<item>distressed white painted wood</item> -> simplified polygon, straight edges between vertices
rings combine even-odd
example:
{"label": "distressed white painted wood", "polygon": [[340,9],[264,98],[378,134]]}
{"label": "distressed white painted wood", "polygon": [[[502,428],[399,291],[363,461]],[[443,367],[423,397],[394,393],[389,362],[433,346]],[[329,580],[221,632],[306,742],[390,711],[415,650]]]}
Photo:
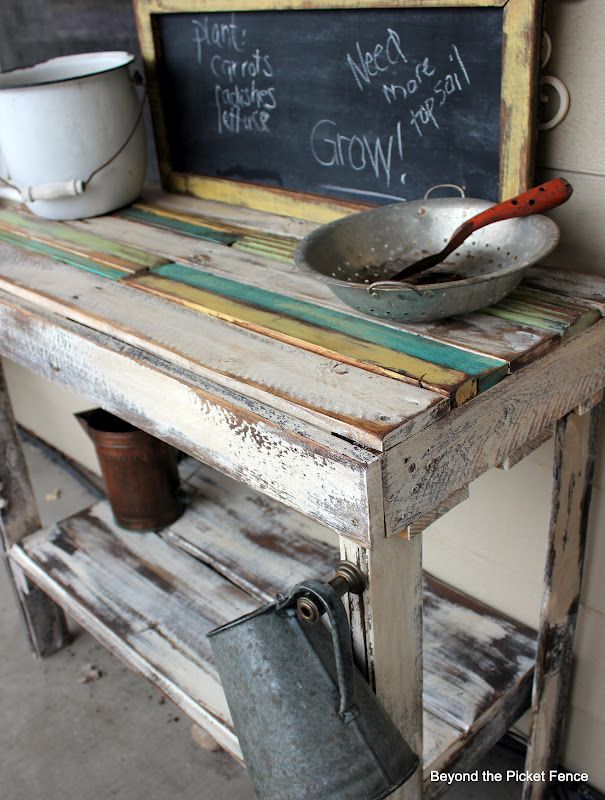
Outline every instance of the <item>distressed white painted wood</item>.
{"label": "distressed white painted wood", "polygon": [[475,312],[459,317],[426,323],[406,324],[405,329],[485,355],[493,356],[508,361],[512,369],[516,369],[531,361],[536,360],[558,344],[558,336],[552,332],[542,329],[532,328],[507,320],[481,313]]}
{"label": "distressed white painted wood", "polygon": [[562,417],[586,398],[593,395],[605,385],[605,321],[601,321],[537,363],[518,371],[467,405],[452,411],[445,420],[436,422],[422,433],[391,449],[385,455],[384,484],[387,534],[398,533],[440,503],[454,491],[505,459],[508,454],[535,438],[544,428]]}
{"label": "distressed white painted wood", "polygon": [[[595,406],[590,412],[583,415],[572,413],[560,420],[556,429],[552,510],[545,567],[544,590],[540,622],[538,650],[533,691],[531,731],[525,768],[533,772],[547,771],[557,767],[571,677],[574,637],[579,603],[597,440],[600,406]],[[548,796],[550,781],[525,783],[523,800],[543,800]]]}
{"label": "distressed white painted wood", "polygon": [[285,427],[281,418],[256,402],[244,399],[193,374],[76,323],[44,315],[20,301],[19,306],[0,292],[0,350],[2,354],[54,380],[88,395],[108,410],[181,449],[347,535],[365,542],[384,535],[384,517],[375,497],[374,486],[380,484],[379,462],[375,454],[338,438],[313,430],[313,439]]}
{"label": "distressed white painted wood", "polygon": [[0,288],[45,310],[56,313],[123,340],[236,391],[242,392],[284,413],[378,450],[400,441],[448,411],[449,403],[442,395],[349,365],[191,311],[125,285],[99,278],[93,274],[26,253],[15,247],[0,244]]}
{"label": "distressed white painted wood", "polygon": [[258,255],[252,255],[210,242],[203,242],[203,253],[198,240],[183,234],[157,229],[151,226],[115,217],[100,217],[71,223],[108,239],[149,250],[187,266],[240,281],[244,275],[246,283],[275,291],[300,300],[320,303],[325,306],[370,320],[375,324],[420,334],[456,347],[509,361],[515,368],[536,359],[558,344],[558,336],[546,330],[526,327],[481,313],[467,315],[454,321],[421,324],[399,323],[358,314],[332,293],[326,285],[299,271],[293,263],[278,262]]}
{"label": "distressed white painted wood", "polygon": [[586,274],[561,270],[550,267],[532,267],[527,271],[524,283],[529,286],[548,291],[567,299],[571,299],[578,304],[583,303],[598,310],[602,316],[605,316],[605,277],[594,274]]}
{"label": "distressed white painted wood", "polygon": [[[124,531],[116,527],[106,501],[49,529],[32,535],[11,549],[11,558],[127,665],[153,682],[226,750],[241,758],[205,634],[210,628],[241,615],[308,575],[329,577],[339,556],[338,548],[323,541],[331,534],[317,525],[304,521],[296,514],[202,465],[189,485],[198,491],[182,520],[170,527],[163,536]],[[526,676],[525,652],[533,646],[533,634],[429,577],[423,590],[426,611],[425,662],[430,676],[424,693],[424,725],[427,732],[427,748],[424,753],[425,772],[434,762],[448,767],[462,757],[471,740],[483,752],[482,721],[493,707],[519,705],[520,683]],[[186,536],[192,536],[198,552],[195,559],[168,544]],[[367,646],[385,648],[386,642],[369,626]],[[385,686],[386,676],[371,662],[372,675]],[[216,528],[228,518],[232,518],[219,538]],[[380,588],[378,565],[372,563],[374,579]],[[451,680],[438,679],[443,667]],[[455,683],[455,703],[452,699],[452,679]]]}
{"label": "distressed white painted wood", "polygon": [[289,236],[300,239],[316,227],[317,223],[311,222],[294,217],[278,215],[246,208],[242,206],[235,206],[214,201],[204,200],[183,194],[169,193],[156,186],[146,186],[143,195],[143,201],[189,215],[206,217],[217,222],[225,222],[253,230],[272,234]]}
{"label": "distressed white painted wood", "polygon": [[[349,609],[355,654],[359,664],[364,666],[367,678],[408,743],[417,754],[423,754],[422,694],[423,690],[422,623],[422,538],[417,537],[409,542],[399,538],[386,538],[376,544],[372,552],[355,545],[341,537],[341,556],[359,566],[367,577],[368,585],[362,597],[349,596]],[[412,777],[391,796],[394,800],[417,800],[422,794],[422,764]]]}
{"label": "distressed white painted wood", "polygon": [[[364,568],[370,583],[362,602],[354,598],[349,603],[356,657],[405,736],[424,756],[425,796],[436,797],[444,787],[426,784],[426,770],[434,764],[444,770],[470,767],[527,706],[534,639],[532,633],[446,588],[421,582],[421,540],[383,534],[413,534],[428,517],[463,495],[468,482],[488,468],[530,447],[543,429],[597,393],[605,383],[605,322],[541,359],[554,344],[551,337],[511,332],[509,324],[479,322],[458,332],[429,326],[430,336],[484,352],[503,347],[516,367],[540,356],[538,364],[526,367],[469,405],[438,421],[429,402],[418,415],[405,414],[394,389],[386,421],[377,416],[381,386],[366,384],[358,374],[331,385],[326,373],[310,392],[305,377],[282,375],[291,350],[267,351],[271,369],[248,371],[247,356],[259,360],[262,345],[245,334],[235,367],[212,339],[229,335],[216,326],[204,327],[204,341],[191,356],[192,339],[202,339],[199,316],[176,316],[166,328],[166,303],[146,306],[144,332],[129,303],[130,319],[119,306],[130,290],[95,289],[96,281],[65,267],[18,267],[31,260],[14,253],[0,262],[0,286],[13,295],[0,294],[0,348],[24,364],[90,395],[117,414],[340,532],[340,551]],[[330,534],[249,490],[228,491],[229,479],[197,478],[206,496],[164,538],[114,531],[107,506],[67,522],[49,534],[37,534],[12,547],[14,562],[131,666],[155,682],[229,752],[240,754],[204,633],[207,628],[245,612],[304,569],[322,575],[331,554]],[[288,266],[205,242],[201,255],[199,241],[117,219],[73,223],[205,269],[246,280],[337,307],[336,300]],[[553,748],[545,720],[562,706],[564,658],[553,663],[536,682],[533,760],[539,764]],[[594,282],[582,276],[580,297],[602,313],[605,305]],[[394,796],[399,800],[419,800],[424,779],[421,771]],[[573,284],[544,274],[540,280],[575,298]],[[250,219],[250,212],[215,205],[211,213]],[[186,318],[190,338],[175,348],[175,331]],[[266,222],[285,233],[290,221],[275,218]],[[215,364],[203,361],[210,341]],[[425,603],[425,635],[422,643],[422,597]],[[570,620],[567,616],[564,642],[569,643]],[[565,574],[579,583],[578,569]],[[365,447],[388,450],[378,456]]]}
{"label": "distressed white painted wood", "polygon": [[554,434],[554,425],[547,425],[537,436],[516,450],[509,453],[506,457],[497,467],[505,471],[508,471],[521,461],[528,456],[543,444],[552,438]]}
{"label": "distressed white painted wood", "polygon": [[577,406],[574,410],[577,414],[581,416],[589,412],[596,406],[602,403],[605,393],[602,389],[594,395],[586,399]]}
{"label": "distressed white painted wood", "polygon": [[469,498],[469,490],[468,486],[463,486],[462,488],[453,493],[434,509],[418,518],[402,532],[402,536],[406,539],[410,539],[423,533],[425,529],[443,516],[455,507]]}
{"label": "distressed white painted wood", "polygon": [[[27,467],[19,440],[14,417],[1,363],[0,364],[0,558],[12,545],[40,528],[40,521],[30,481]],[[61,609],[28,580],[18,567],[7,563],[5,565],[24,624],[30,645],[35,655],[44,656],[52,654],[69,641],[69,634],[65,618]]]}

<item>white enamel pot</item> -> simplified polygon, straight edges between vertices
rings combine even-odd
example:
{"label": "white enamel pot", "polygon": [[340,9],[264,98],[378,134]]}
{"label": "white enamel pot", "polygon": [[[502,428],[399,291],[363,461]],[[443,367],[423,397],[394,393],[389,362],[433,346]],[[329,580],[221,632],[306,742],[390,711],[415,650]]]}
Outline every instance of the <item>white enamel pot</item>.
{"label": "white enamel pot", "polygon": [[74,219],[107,213],[136,199],[142,188],[146,166],[146,145],[142,114],[144,97],[139,97],[129,67],[135,56],[125,52],[98,52],[59,57],[27,68],[0,74],[0,195],[23,202],[37,215],[53,219]]}

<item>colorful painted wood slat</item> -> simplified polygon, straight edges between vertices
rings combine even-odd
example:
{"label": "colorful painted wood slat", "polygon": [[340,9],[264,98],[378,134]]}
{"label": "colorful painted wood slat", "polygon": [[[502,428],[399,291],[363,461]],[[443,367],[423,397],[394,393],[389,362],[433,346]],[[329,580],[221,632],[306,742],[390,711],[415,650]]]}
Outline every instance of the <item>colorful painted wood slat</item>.
{"label": "colorful painted wood slat", "polygon": [[54,260],[91,272],[101,277],[116,281],[122,279],[128,274],[123,270],[82,257],[68,251],[29,238],[25,236],[17,236],[0,228],[0,240],[26,249],[33,252],[50,257]]}
{"label": "colorful painted wood slat", "polygon": [[261,255],[265,257],[288,263],[293,262],[293,248],[284,248],[251,236],[246,236],[233,243],[232,248]]}
{"label": "colorful painted wood slat", "polygon": [[[580,307],[557,304],[554,297],[533,297],[522,288],[483,312],[492,318],[531,329],[539,335],[550,334],[554,337],[553,347],[559,337],[567,338],[587,328],[596,321],[594,315],[578,313]],[[227,223],[234,234],[248,230],[246,234],[232,243],[232,248],[285,263],[293,263],[293,253],[298,241],[295,237],[272,234],[260,234],[256,231]],[[200,225],[218,226],[216,220],[207,219],[202,215],[165,208],[150,204],[137,204],[137,208],[146,213],[147,217],[139,220],[150,222],[157,217],[161,218],[161,226],[168,230],[179,230],[178,225],[183,222],[194,231]],[[503,357],[488,346],[484,351],[479,346],[476,351],[494,357]],[[458,342],[454,337],[450,336],[442,340],[463,348],[467,347],[465,342]],[[541,347],[536,349],[534,356],[547,351],[548,346],[544,341]],[[519,367],[532,358],[528,357],[520,362]],[[423,326],[410,326],[418,332]]]}
{"label": "colorful painted wood slat", "polygon": [[239,234],[231,233],[216,227],[185,221],[172,217],[168,217],[149,211],[134,206],[118,211],[118,216],[131,220],[179,232],[198,239],[215,242],[226,245],[231,245],[239,238]]}
{"label": "colorful painted wood slat", "polygon": [[151,271],[156,274],[250,305],[255,306],[308,323],[351,336],[428,362],[432,364],[465,373],[480,380],[480,389],[486,388],[502,376],[503,362],[499,360],[435,341],[401,329],[389,327],[373,321],[267,290],[178,264],[164,264]]}
{"label": "colorful painted wood slat", "polygon": [[532,305],[561,314],[567,321],[567,327],[563,333],[563,338],[568,338],[585,330],[596,322],[602,316],[602,312],[597,308],[572,299],[566,299],[550,292],[528,287],[523,285],[509,296],[513,299],[519,300]]}
{"label": "colorful painted wood slat", "polygon": [[585,329],[596,322],[599,317],[598,310],[579,306],[572,303],[562,302],[557,302],[557,298],[545,293],[537,293],[523,288],[512,293],[495,305],[482,310],[483,313],[552,332],[562,337],[568,337]]}
{"label": "colorful painted wood slat", "polygon": [[530,267],[524,277],[523,286],[554,294],[563,301],[567,299],[580,306],[588,306],[597,309],[601,315],[605,317],[605,277],[598,275],[563,271],[548,267]]}
{"label": "colorful painted wood slat", "polygon": [[153,267],[165,262],[164,258],[155,255],[147,250],[110,240],[87,231],[60,222],[38,218],[27,212],[19,212],[3,208],[0,211],[0,228],[17,236],[23,236],[85,258],[125,272],[133,272],[139,269]]}
{"label": "colorful painted wood slat", "polygon": [[293,263],[293,254],[298,241],[294,238],[263,233],[240,226],[220,223],[201,216],[184,214],[145,204],[136,204],[120,211],[116,215],[135,221],[201,239],[231,246],[236,249],[261,255],[265,257],[288,263]]}
{"label": "colorful painted wood slat", "polygon": [[[283,232],[271,232],[259,228],[260,218],[236,221],[198,212],[193,213],[168,206],[164,206],[153,203],[139,202],[130,207],[149,214],[150,220],[156,217],[163,218],[163,226],[169,229],[172,219],[188,223],[194,228],[198,226],[204,226],[212,229],[243,236],[250,236],[255,239],[262,240],[293,249],[299,241],[299,237]],[[169,198],[168,203],[179,196],[174,195],[164,195],[165,198]],[[232,207],[230,211],[241,212],[247,210]],[[262,215],[261,219],[265,219],[266,215]]]}
{"label": "colorful painted wood slat", "polygon": [[483,388],[506,375],[507,364],[499,360],[488,358],[345,314],[183,266],[174,264],[160,267],[145,275],[136,276],[128,281],[129,285],[167,297],[188,307],[262,333],[386,374],[446,393],[459,405],[477,393],[481,378]]}
{"label": "colorful painted wood slat", "polygon": [[419,334],[487,355],[507,361],[511,372],[539,358],[559,345],[561,339],[554,333],[478,312],[474,312],[462,316],[423,323],[406,324],[406,328]]}

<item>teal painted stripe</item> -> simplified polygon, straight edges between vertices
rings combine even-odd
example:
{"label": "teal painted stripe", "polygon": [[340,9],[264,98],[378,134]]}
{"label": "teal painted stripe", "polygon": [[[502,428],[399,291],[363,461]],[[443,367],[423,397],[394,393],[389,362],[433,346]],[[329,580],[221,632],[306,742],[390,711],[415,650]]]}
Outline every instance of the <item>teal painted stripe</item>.
{"label": "teal painted stripe", "polygon": [[125,277],[128,273],[111,267],[59,249],[52,246],[25,238],[14,236],[4,231],[0,230],[0,240],[49,257],[53,259],[98,275],[111,280],[118,280]]}
{"label": "teal painted stripe", "polygon": [[528,314],[499,307],[497,305],[481,309],[481,313],[515,322],[521,325],[548,331],[557,334],[563,334],[569,326],[569,322],[552,319],[545,319],[532,314]]}
{"label": "teal painted stripe", "polygon": [[507,374],[508,364],[503,360],[481,355],[411,333],[398,330],[308,302],[299,300],[174,263],[151,268],[152,273],[224,296],[237,301],[267,310],[386,347],[395,351],[420,358],[433,364],[457,370],[478,379],[479,390],[487,389]]}
{"label": "teal painted stripe", "polygon": [[259,255],[265,258],[276,260],[285,263],[293,263],[293,257],[291,253],[287,253],[263,247],[256,243],[254,243],[239,241],[232,244],[232,249],[236,249],[245,252],[251,253],[255,255]]}
{"label": "teal painted stripe", "polygon": [[185,221],[154,214],[137,208],[130,207],[119,211],[116,215],[138,222],[152,225],[156,227],[181,233],[200,239],[228,245],[234,244],[241,236],[221,231],[199,224],[190,223]]}

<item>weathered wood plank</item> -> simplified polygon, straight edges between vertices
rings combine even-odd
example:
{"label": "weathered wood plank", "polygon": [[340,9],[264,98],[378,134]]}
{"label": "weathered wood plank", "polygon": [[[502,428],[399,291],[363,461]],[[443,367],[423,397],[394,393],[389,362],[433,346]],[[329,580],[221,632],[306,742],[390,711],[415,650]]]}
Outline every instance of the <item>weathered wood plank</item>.
{"label": "weathered wood plank", "polygon": [[364,668],[368,680],[413,751],[420,756],[420,765],[412,777],[391,796],[394,800],[418,800],[422,791],[423,716],[422,553],[422,536],[411,541],[395,538],[386,538],[377,543],[373,550],[369,551],[341,538],[341,556],[359,566],[367,578],[368,586],[361,598],[350,594],[348,600],[354,651],[358,663]]}
{"label": "weathered wood plank", "polygon": [[165,260],[157,256],[144,249],[136,248],[110,241],[86,231],[60,222],[42,219],[24,210],[13,210],[9,208],[0,208],[0,229],[22,235],[26,234],[28,238],[51,245],[59,242],[76,254],[130,272],[140,268],[157,266]]}
{"label": "weathered wood plank", "polygon": [[508,361],[511,371],[539,358],[559,345],[559,337],[553,332],[532,327],[478,312],[452,318],[426,323],[407,324],[406,329],[418,332],[426,336],[432,336],[441,341],[449,341],[458,346],[463,346],[471,350]]}
{"label": "weathered wood plank", "polygon": [[587,331],[572,339],[555,352],[546,355],[538,364],[519,370],[488,392],[473,400],[471,406],[454,409],[444,421],[437,421],[419,436],[414,436],[385,453],[384,482],[387,534],[399,533],[417,518],[431,510],[454,491],[465,485],[488,469],[502,462],[509,454],[533,439],[547,426],[559,419],[584,400],[599,391],[605,383],[605,323],[601,321]]}
{"label": "weathered wood plank", "polygon": [[507,471],[511,469],[522,460],[528,456],[539,447],[553,437],[554,433],[554,425],[547,425],[538,435],[530,441],[526,442],[524,445],[508,454],[504,460],[496,466],[502,470]]}
{"label": "weathered wood plank", "polygon": [[60,262],[88,271],[106,279],[117,280],[124,276],[125,270],[114,266],[110,266],[98,260],[92,259],[73,253],[70,248],[56,246],[40,242],[26,235],[18,235],[0,228],[0,241],[12,245],[16,245],[34,253],[46,256]]}
{"label": "weathered wood plank", "polygon": [[[333,310],[322,305],[300,300],[178,264],[166,264],[154,269],[153,273],[233,300],[255,308],[259,308],[328,330],[343,334],[393,350],[403,355],[421,359],[429,364],[456,370],[477,378],[479,391],[497,382],[505,373],[505,364],[500,360],[481,355],[400,329],[383,325],[379,321],[361,317],[350,310],[346,313]],[[132,283],[137,286],[138,281],[134,279]]]}
{"label": "weathered wood plank", "polygon": [[527,709],[530,703],[532,672],[520,679],[515,691],[495,702],[481,718],[477,720],[471,731],[467,734],[468,740],[464,748],[455,746],[444,752],[425,770],[423,800],[434,800],[446,793],[450,785],[430,780],[430,769],[453,773],[470,771],[476,768],[482,757],[486,755]]}
{"label": "weathered wood plank", "polygon": [[[429,576],[425,576],[423,609],[425,630],[423,648],[425,660],[424,675],[424,705],[432,713],[465,733],[506,693],[507,688],[532,675],[536,651],[536,635],[534,631]],[[466,636],[473,638],[473,648],[468,647]]]}
{"label": "weathered wood plank", "polygon": [[375,454],[315,429],[310,439],[304,425],[299,426],[307,436],[285,426],[280,416],[255,401],[240,396],[191,373],[83,326],[44,314],[20,301],[18,307],[5,294],[0,299],[0,349],[3,354],[51,379],[84,392],[108,410],[179,448],[343,533],[364,542],[384,535],[384,517],[374,498],[374,484],[380,485],[379,465]]}
{"label": "weathered wood plank", "polygon": [[[104,612],[106,604],[114,600],[113,591],[118,585],[111,586],[104,594],[91,597],[80,582],[71,582],[69,572],[60,579],[51,574],[45,553],[33,557],[18,545],[13,545],[10,559],[21,567],[39,587],[69,612],[71,616],[128,667],[154,684],[195,722],[209,731],[224,748],[241,761],[242,757],[236,735],[232,730],[224,696],[215,677],[205,669],[191,663],[190,658],[150,626],[140,630],[136,636],[126,633],[124,627],[110,625]],[[217,707],[229,722],[212,713],[209,708]],[[191,620],[194,627],[198,622]]]}
{"label": "weathered wood plank", "polygon": [[[329,532],[289,511],[201,465],[192,484],[203,493],[195,498],[182,519],[197,515],[193,525],[180,530],[180,534],[196,531],[198,548],[209,551],[195,560],[171,546],[173,525],[166,532],[167,537],[123,531],[114,525],[108,502],[102,502],[46,531],[32,535],[11,550],[11,558],[126,664],[153,682],[227,750],[241,757],[205,634],[214,625],[236,617],[309,575],[328,577],[338,557],[338,548],[309,539],[311,532],[323,537]],[[424,750],[425,771],[432,764],[449,768],[471,747],[477,725],[496,708],[515,705],[525,666],[525,652],[533,639],[523,628],[429,577],[425,584],[426,621],[425,660],[431,674],[438,676],[444,663],[457,685],[453,704],[450,682],[432,679],[425,688],[424,721],[428,748]],[[287,516],[292,518],[297,535],[288,537]],[[218,528],[228,516],[233,520],[218,537]],[[249,552],[251,563],[260,567],[256,577],[246,558]],[[454,724],[438,717],[444,708]],[[238,588],[246,584],[254,598]],[[376,640],[372,631],[367,639],[369,645]],[[236,576],[238,562],[243,571]]]}
{"label": "weathered wood plank", "polygon": [[416,519],[402,534],[403,538],[410,539],[423,533],[425,529],[458,505],[469,498],[469,490],[468,486],[464,486],[451,495],[430,512]]}
{"label": "weathered wood plank", "polygon": [[186,485],[197,493],[188,512],[162,534],[168,541],[214,569],[261,602],[267,602],[273,599],[277,591],[284,591],[304,577],[314,577],[325,581],[333,576],[338,556],[336,536],[318,524],[274,501],[206,467],[200,466]]}
{"label": "weathered wood plank", "polygon": [[50,311],[106,333],[264,403],[284,413],[377,450],[385,449],[448,411],[448,400],[441,395],[393,380],[244,330],[212,318],[204,318],[174,304],[167,304],[157,297],[108,282],[40,258],[25,257],[17,248],[0,247],[0,286],[18,297]]}
{"label": "weathered wood plank", "polygon": [[170,212],[178,212],[236,226],[252,231],[262,231],[268,234],[287,236],[300,239],[317,227],[317,223],[292,216],[284,216],[209,200],[203,200],[192,196],[167,192],[156,186],[147,186],[143,193],[143,202],[155,208],[165,209]]}
{"label": "weathered wood plank", "polygon": [[600,318],[600,314],[594,309],[587,308],[569,303],[560,302],[544,293],[523,289],[512,293],[496,304],[484,309],[481,313],[506,319],[524,325],[553,332],[564,338],[568,338],[591,326]]}
{"label": "weathered wood plank", "polygon": [[[536,667],[533,691],[531,732],[525,767],[532,772],[548,771],[557,766],[570,684],[574,638],[580,595],[597,440],[600,406],[595,406],[590,413],[583,415],[572,413],[560,420],[556,428],[553,495],[544,581],[544,593],[541,612]],[[548,796],[550,781],[525,783],[523,794],[524,800],[542,800]]]}
{"label": "weathered wood plank", "polygon": [[256,308],[153,274],[149,274],[134,278],[128,284],[170,300],[193,310],[280,340],[344,362],[419,385],[444,394],[459,405],[477,394],[477,379],[461,371],[438,366],[417,357],[404,355],[386,347],[285,317],[279,316],[272,312]]}
{"label": "weathered wood plank", "polygon": [[238,235],[212,227],[199,221],[168,216],[164,214],[160,214],[149,208],[136,205],[116,212],[117,216],[145,224],[182,233],[204,241],[211,241],[229,246],[238,240]]}
{"label": "weathered wood plank", "polygon": [[[195,240],[183,235],[123,220],[114,215],[73,223],[96,231],[104,237],[143,247],[148,247],[168,260],[185,264],[192,268],[203,266],[204,271],[220,276],[224,275],[241,282],[244,275],[247,284],[260,287],[271,286],[273,290],[300,300],[319,303],[323,306],[350,314],[351,310],[324,285],[298,272],[294,264],[284,261],[277,263],[261,255],[260,251],[237,252],[211,242],[205,242],[203,254]],[[442,323],[406,324],[391,323],[362,315],[356,316],[387,328],[411,332],[481,354],[510,361],[512,370],[539,357],[557,345],[565,326],[533,327],[527,314],[520,323],[518,315],[512,314],[510,319],[491,316],[479,312]],[[237,211],[236,207],[222,206],[223,213],[228,217],[232,208]]]}
{"label": "weathered wood plank", "polygon": [[571,299],[575,302],[583,302],[597,309],[601,314],[605,316],[605,278],[601,275],[564,271],[548,267],[530,267],[525,276],[524,285],[531,287],[563,297]]}
{"label": "weathered wood plank", "polygon": [[[17,433],[15,421],[1,363],[0,365],[0,552],[4,553],[13,545],[40,528],[40,521],[25,461]],[[70,638],[65,618],[61,609],[28,580],[19,567],[6,563],[7,571],[33,652],[40,657],[52,654],[68,643]]]}

